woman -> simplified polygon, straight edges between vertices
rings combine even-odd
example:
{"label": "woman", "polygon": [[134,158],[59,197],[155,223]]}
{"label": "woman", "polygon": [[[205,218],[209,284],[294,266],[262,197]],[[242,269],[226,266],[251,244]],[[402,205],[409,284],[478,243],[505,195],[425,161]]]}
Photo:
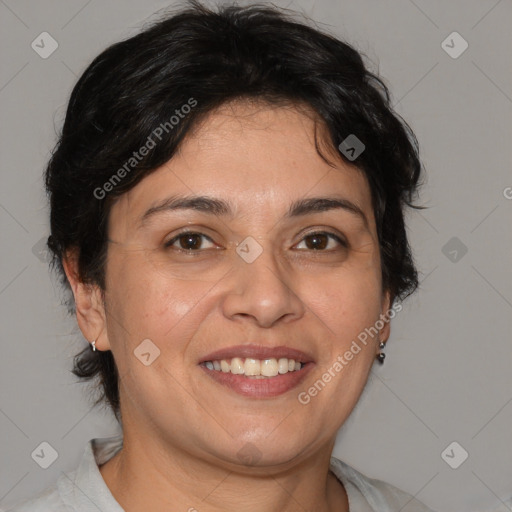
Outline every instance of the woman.
{"label": "woman", "polygon": [[190,7],[107,49],[92,62],[73,90],[60,140],[47,169],[46,182],[51,201],[51,234],[48,243],[65,284],[72,293],[78,325],[91,346],[76,357],[74,373],[84,379],[98,378],[103,396],[122,425],[123,438],[95,439],[87,445],[81,464],[71,476],[63,475],[52,489],[13,510],[192,511],[429,511],[423,504],[388,484],[370,479],[331,455],[337,432],[356,405],[375,361],[382,363],[392,317],[401,306],[396,301],[413,292],[418,283],[405,232],[403,209],[412,205],[421,170],[414,134],[390,109],[386,87],[365,68],[359,54],[348,45],[266,6],[223,7],[214,12],[194,2]]}

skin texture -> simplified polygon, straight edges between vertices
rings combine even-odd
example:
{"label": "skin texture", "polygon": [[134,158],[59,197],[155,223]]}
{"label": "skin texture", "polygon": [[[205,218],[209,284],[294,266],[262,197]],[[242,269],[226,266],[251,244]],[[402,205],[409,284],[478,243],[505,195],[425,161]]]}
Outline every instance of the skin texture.
{"label": "skin texture", "polygon": [[[97,350],[112,350],[119,370],[124,449],[99,469],[116,499],[127,512],[143,510],[254,511],[349,510],[344,487],[327,471],[336,434],[355,406],[363,390],[380,341],[389,337],[389,323],[305,406],[298,401],[298,393],[311,387],[367,326],[372,326],[390,307],[388,294],[382,290],[379,248],[369,188],[363,174],[331,152],[334,168],[324,161],[315,150],[313,116],[300,108],[241,102],[228,103],[208,116],[186,139],[174,157],[117,200],[110,211],[106,291],[78,282],[74,254],[71,250],[64,265],[75,296],[78,323],[86,339],[96,340]],[[315,365],[300,385],[280,396],[265,399],[244,397],[212,380],[197,363],[212,350],[249,343],[271,346],[286,345],[312,355]],[[215,197],[230,203],[233,214],[219,215],[191,210],[164,211],[151,216],[141,226],[140,217],[152,206],[174,195]],[[349,200],[361,210],[365,219],[346,209],[334,209],[288,218],[286,214],[292,202],[315,196]],[[194,239],[200,249],[188,255],[178,239],[171,248],[163,246],[185,228],[208,236]],[[253,263],[246,263],[236,252],[237,244],[250,235],[264,251]],[[147,367],[134,355],[135,348],[147,338],[161,351],[159,357]],[[320,250],[310,235],[327,230],[348,243],[347,248],[332,238],[320,238]],[[255,453],[250,463],[243,463],[237,453],[245,447]]]}

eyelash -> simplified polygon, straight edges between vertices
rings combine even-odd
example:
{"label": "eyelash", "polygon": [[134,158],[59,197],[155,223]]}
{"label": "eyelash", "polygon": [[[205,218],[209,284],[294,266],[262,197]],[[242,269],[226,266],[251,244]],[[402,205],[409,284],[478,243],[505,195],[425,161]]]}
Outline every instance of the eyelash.
{"label": "eyelash", "polygon": [[[302,243],[306,238],[318,235],[324,235],[336,241],[342,248],[348,248],[348,243],[339,236],[334,233],[326,231],[313,231],[303,236],[299,243]],[[209,242],[214,243],[210,237],[202,233],[194,231],[183,231],[168,241],[164,243],[165,249],[172,248],[173,244],[180,240],[180,238],[185,237],[188,235],[196,235],[208,240]],[[174,248],[179,252],[187,254],[200,253],[201,249],[194,250],[190,249]],[[309,249],[311,252],[330,252],[334,249],[327,249],[321,250]],[[308,249],[300,249],[300,251],[304,250]]]}
{"label": "eyelash", "polygon": [[[183,231],[168,241],[164,243],[164,248],[172,248],[172,245],[179,240],[179,239],[188,235],[197,235],[201,237],[206,239],[211,242],[214,243],[212,239],[206,235],[202,233],[194,231]],[[200,250],[193,250],[189,249],[175,248],[179,252],[190,254],[196,252],[200,252]]]}
{"label": "eyelash", "polygon": [[[302,243],[306,238],[315,236],[320,235],[324,235],[331,239],[334,239],[340,246],[344,248],[348,248],[348,243],[342,238],[338,235],[334,233],[327,231],[314,231],[304,235],[299,243]],[[310,251],[317,252],[330,252],[335,249],[330,249],[318,250],[310,249]]]}

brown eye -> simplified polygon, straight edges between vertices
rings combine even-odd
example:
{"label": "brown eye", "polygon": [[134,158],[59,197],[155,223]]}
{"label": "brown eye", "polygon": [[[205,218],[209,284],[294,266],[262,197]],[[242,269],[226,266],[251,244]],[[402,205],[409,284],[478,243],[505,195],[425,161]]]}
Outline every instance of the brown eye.
{"label": "brown eye", "polygon": [[329,238],[324,234],[315,234],[305,238],[307,249],[317,250],[324,249],[328,246]]}
{"label": "brown eye", "polygon": [[[342,239],[336,235],[332,233],[322,232],[313,233],[304,237],[302,241],[297,245],[297,248],[302,250],[304,249],[317,251],[330,250],[334,249],[338,246],[346,247],[346,243]],[[301,248],[300,245],[306,246]]]}
{"label": "brown eye", "polygon": [[190,251],[197,251],[201,249],[209,248],[209,247],[204,247],[205,243],[204,242],[205,239],[210,245],[210,248],[214,245],[210,238],[203,234],[199,233],[190,232],[186,232],[178,235],[166,243],[164,247],[171,247],[175,248],[179,250]]}
{"label": "brown eye", "polygon": [[200,235],[192,234],[187,234],[179,237],[180,248],[190,250],[199,249],[202,241]]}

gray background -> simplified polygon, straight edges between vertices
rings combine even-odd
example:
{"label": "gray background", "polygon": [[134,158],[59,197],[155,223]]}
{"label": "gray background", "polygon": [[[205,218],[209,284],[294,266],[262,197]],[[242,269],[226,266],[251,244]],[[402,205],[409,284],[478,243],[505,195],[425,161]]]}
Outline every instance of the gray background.
{"label": "gray background", "polygon": [[[428,177],[420,201],[429,208],[409,215],[410,236],[421,275],[421,288],[394,320],[384,367],[374,368],[365,395],[339,436],[335,454],[366,474],[395,484],[440,512],[494,510],[512,495],[512,323],[512,229],[511,117],[512,107],[511,39],[512,5],[509,0],[420,1],[300,0],[274,3],[304,12],[322,27],[348,40],[367,55],[370,67],[380,73],[391,87],[397,111],[406,118],[418,136]],[[3,508],[51,484],[63,472],[75,467],[89,438],[115,435],[117,426],[108,412],[91,408],[85,397],[86,388],[70,374],[72,356],[86,344],[71,318],[67,318],[58,284],[49,274],[38,245],[49,229],[41,174],[60,127],[71,88],[90,60],[109,44],[131,35],[156,11],[169,5],[169,1],[0,1],[1,67],[0,102],[2,111],[0,216],[2,251],[0,278],[2,353],[0,364],[0,504]],[[30,456],[43,440],[49,442],[60,455],[53,465],[43,471]],[[42,31],[48,31],[60,46],[48,59],[42,59],[30,46]],[[455,440],[470,454],[467,460],[454,470],[440,457],[444,449]],[[470,44],[467,50],[455,60],[444,51],[440,43],[455,30]],[[449,454],[456,460],[461,452],[459,448]]]}

